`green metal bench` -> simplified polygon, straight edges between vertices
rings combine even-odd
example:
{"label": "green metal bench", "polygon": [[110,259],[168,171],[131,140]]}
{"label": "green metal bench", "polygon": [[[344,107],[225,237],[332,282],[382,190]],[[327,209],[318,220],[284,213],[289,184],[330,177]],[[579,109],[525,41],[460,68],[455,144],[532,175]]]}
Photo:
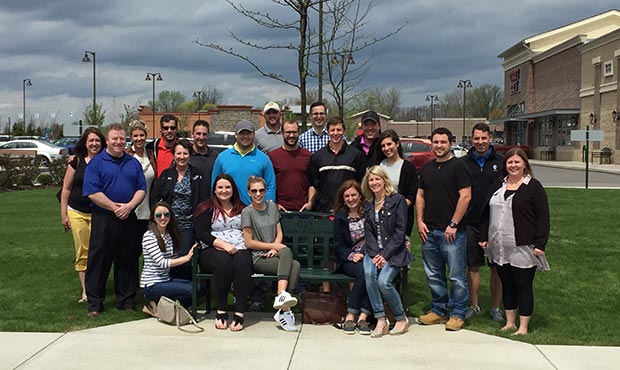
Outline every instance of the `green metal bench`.
{"label": "green metal bench", "polygon": [[[292,249],[294,257],[301,265],[299,280],[309,282],[353,282],[355,279],[343,274],[337,274],[333,273],[335,261],[333,250],[333,224],[334,216],[330,214],[311,212],[283,212],[280,219],[284,237],[283,243]],[[212,274],[200,272],[198,253],[195,253],[192,259],[192,314],[196,317],[200,280],[206,280],[208,284],[206,296],[206,313],[210,312],[211,301],[210,297]],[[405,294],[407,287],[407,270],[403,269],[396,280],[405,308]],[[253,278],[259,280],[277,281],[277,276],[271,275],[254,274]]]}

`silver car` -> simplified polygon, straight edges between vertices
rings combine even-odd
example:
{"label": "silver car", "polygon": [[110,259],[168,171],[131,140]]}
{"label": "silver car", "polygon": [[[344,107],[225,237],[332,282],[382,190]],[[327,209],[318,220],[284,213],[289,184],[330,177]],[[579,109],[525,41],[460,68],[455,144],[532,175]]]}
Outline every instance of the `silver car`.
{"label": "silver car", "polygon": [[21,139],[17,140],[12,140],[2,144],[0,149],[5,150],[10,150],[11,152],[28,151],[36,150],[36,162],[42,167],[48,167],[53,160],[61,158],[68,155],[68,149],[63,147],[57,146],[46,141],[31,139]]}

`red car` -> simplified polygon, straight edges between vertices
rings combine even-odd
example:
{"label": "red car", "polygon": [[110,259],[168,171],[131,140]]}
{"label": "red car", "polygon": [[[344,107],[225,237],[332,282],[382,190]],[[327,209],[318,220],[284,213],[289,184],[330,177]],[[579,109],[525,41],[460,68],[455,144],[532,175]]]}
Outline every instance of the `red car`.
{"label": "red car", "polygon": [[415,165],[417,171],[419,172],[424,164],[436,158],[431,148],[431,141],[427,139],[401,137],[400,141],[405,159],[408,160]]}

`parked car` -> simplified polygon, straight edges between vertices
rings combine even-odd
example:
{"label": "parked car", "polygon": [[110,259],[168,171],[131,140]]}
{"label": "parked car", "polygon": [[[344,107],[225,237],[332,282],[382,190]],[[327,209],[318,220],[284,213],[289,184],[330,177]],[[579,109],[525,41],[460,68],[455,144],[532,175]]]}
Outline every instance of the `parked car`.
{"label": "parked car", "polygon": [[432,152],[431,141],[427,139],[413,138],[401,137],[400,141],[405,159],[411,161],[415,166],[417,171],[419,172],[424,164],[429,161],[435,159],[434,153]]}
{"label": "parked car", "polygon": [[236,142],[235,133],[226,131],[216,131],[209,134],[207,141],[207,145],[210,147],[218,148],[222,150],[229,148]]}
{"label": "parked car", "polygon": [[451,148],[451,150],[455,157],[459,158],[463,157],[467,155],[468,151],[467,149],[460,145],[452,145]]}
{"label": "parked car", "polygon": [[503,154],[507,153],[510,149],[515,148],[519,148],[523,149],[528,157],[529,159],[529,147],[525,145],[518,144],[514,145],[502,145],[496,144],[492,144],[496,152]]}
{"label": "parked car", "polygon": [[12,140],[5,143],[0,146],[0,149],[6,149],[14,151],[29,151],[36,150],[36,162],[42,167],[48,167],[52,160],[62,158],[68,155],[68,149],[63,147],[57,146],[46,141],[29,139],[21,139],[17,140]]}
{"label": "parked car", "polygon": [[69,155],[73,155],[74,153],[74,148],[76,144],[79,140],[79,137],[64,137],[59,139],[52,141],[52,144],[59,146],[64,147],[68,149]]}

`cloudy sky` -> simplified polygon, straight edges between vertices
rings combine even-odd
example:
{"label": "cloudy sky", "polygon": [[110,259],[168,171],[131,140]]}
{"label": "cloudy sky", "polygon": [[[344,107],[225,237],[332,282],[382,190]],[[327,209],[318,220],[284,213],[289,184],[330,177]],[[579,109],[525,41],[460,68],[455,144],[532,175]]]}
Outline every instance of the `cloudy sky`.
{"label": "cloudy sky", "polygon": [[[97,59],[97,102],[103,104],[108,122],[117,120],[125,105],[146,104],[152,97],[152,83],[144,80],[147,72],[160,72],[165,80],[157,83],[157,90],[180,91],[188,96],[204,87],[215,86],[225,94],[225,104],[248,104],[259,106],[268,101],[297,96],[294,88],[262,77],[249,65],[232,57],[198,45],[192,41],[215,42],[227,47],[238,47],[228,34],[231,30],[250,40],[276,43],[287,39],[288,35],[263,29],[244,19],[223,0],[178,0],[173,2],[136,0],[3,0],[0,4],[0,125],[18,120],[22,111],[22,79],[30,78],[33,85],[26,88],[27,117],[38,117],[38,122],[70,122],[80,118],[86,106],[92,102],[92,64],[81,62],[85,50],[95,51]],[[443,95],[454,90],[459,79],[471,79],[474,85],[502,83],[501,61],[497,55],[524,38],[618,7],[617,0],[584,1],[580,0],[377,0],[364,32],[380,35],[407,21],[409,25],[398,34],[374,47],[370,70],[359,88],[394,87],[401,91],[402,106],[424,105],[427,94]],[[295,79],[295,55],[289,52],[263,53],[248,51],[265,68]],[[291,20],[291,11],[268,0],[237,0],[249,9],[266,11]],[[366,60],[371,50],[354,56],[356,60]]]}

